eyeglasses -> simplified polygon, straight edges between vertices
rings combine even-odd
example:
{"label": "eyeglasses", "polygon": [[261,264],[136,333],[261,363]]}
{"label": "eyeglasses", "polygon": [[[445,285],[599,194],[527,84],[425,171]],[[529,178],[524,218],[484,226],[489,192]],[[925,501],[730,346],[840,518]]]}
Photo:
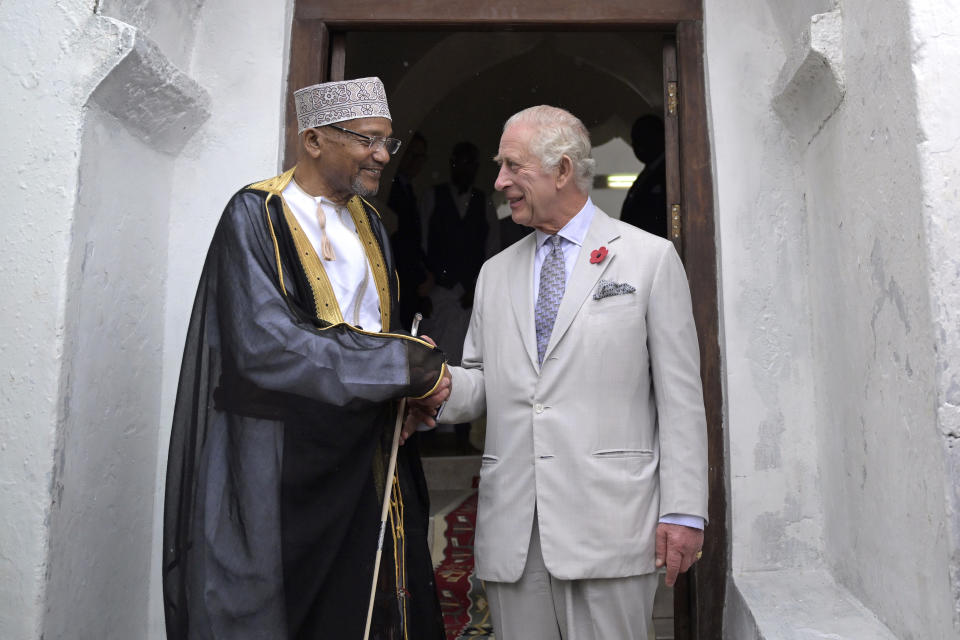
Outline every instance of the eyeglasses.
{"label": "eyeglasses", "polygon": [[337,130],[350,134],[367,141],[368,148],[371,152],[375,151],[381,146],[391,155],[395,155],[401,145],[401,140],[382,136],[370,136],[338,126],[334,124],[327,125],[328,126]]}

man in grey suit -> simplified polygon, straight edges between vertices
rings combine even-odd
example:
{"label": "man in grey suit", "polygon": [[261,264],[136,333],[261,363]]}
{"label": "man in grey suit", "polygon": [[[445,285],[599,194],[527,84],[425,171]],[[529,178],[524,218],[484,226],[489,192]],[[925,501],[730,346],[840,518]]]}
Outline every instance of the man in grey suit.
{"label": "man in grey suit", "polygon": [[[485,581],[497,640],[646,640],[659,567],[665,566],[668,585],[698,559],[707,511],[706,427],[699,369],[699,352],[688,285],[682,263],[670,242],[608,217],[588,197],[594,169],[588,132],[580,120],[565,110],[541,105],[516,113],[505,125],[496,160],[501,167],[495,186],[506,195],[514,221],[536,230],[483,264],[461,367],[451,367],[452,387],[441,416],[442,422],[467,422],[487,413],[487,432],[481,472],[475,550],[477,575]],[[429,418],[445,392],[419,404],[415,418]]]}

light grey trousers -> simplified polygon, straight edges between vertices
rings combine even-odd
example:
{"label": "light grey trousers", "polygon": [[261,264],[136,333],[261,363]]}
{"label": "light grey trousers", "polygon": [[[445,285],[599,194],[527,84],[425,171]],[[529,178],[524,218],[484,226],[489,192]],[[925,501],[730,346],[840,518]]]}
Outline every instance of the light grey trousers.
{"label": "light grey trousers", "polygon": [[537,520],[535,516],[526,565],[521,578],[515,583],[485,582],[496,640],[648,640],[648,633],[658,581],[657,573],[622,578],[571,580],[561,580],[549,575],[544,563]]}

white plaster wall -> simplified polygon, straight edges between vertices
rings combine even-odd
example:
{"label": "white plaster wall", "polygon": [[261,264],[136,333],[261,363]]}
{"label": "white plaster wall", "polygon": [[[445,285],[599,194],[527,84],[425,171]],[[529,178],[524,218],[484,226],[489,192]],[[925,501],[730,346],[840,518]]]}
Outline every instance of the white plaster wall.
{"label": "white plaster wall", "polygon": [[943,450],[937,432],[935,369],[935,328],[930,318],[928,250],[922,215],[923,193],[918,147],[917,104],[911,59],[913,52],[907,3],[890,3],[881,11],[869,0],[846,0],[842,3],[845,93],[844,102],[803,154],[810,214],[811,305],[814,321],[818,422],[825,518],[826,561],[835,578],[872,610],[899,638],[955,638],[949,571],[950,539],[944,524],[945,507]]}
{"label": "white plaster wall", "polygon": [[944,526],[950,538],[949,568],[953,587],[952,597],[954,630],[960,630],[960,442],[960,288],[960,136],[960,85],[955,81],[954,71],[960,67],[960,13],[952,0],[927,0],[911,2],[912,47],[919,119],[918,137],[923,188],[923,228],[927,242],[930,300],[935,346],[935,403],[938,422],[938,438],[946,455],[946,472],[944,483],[946,498]]}
{"label": "white plaster wall", "polygon": [[110,16],[133,26],[145,33],[156,43],[173,64],[183,69],[188,69],[193,50],[196,33],[196,19],[204,0],[98,0],[96,9],[101,15]]}
{"label": "white plaster wall", "polygon": [[[160,398],[162,329],[170,184],[176,153],[206,115],[206,96],[147,35],[147,31],[163,33],[171,21],[187,42],[191,40],[183,15],[172,11],[164,25],[162,12],[152,11],[153,19],[141,30],[100,12],[87,16],[89,24],[117,32],[116,59],[85,105],[79,161],[79,178],[68,262],[60,394],[62,408],[55,447],[43,631],[44,637],[143,638],[148,626],[148,610]],[[109,3],[117,11],[134,3]],[[140,2],[137,10],[152,8]]]}
{"label": "white plaster wall", "polygon": [[196,285],[213,231],[230,196],[244,185],[279,173],[284,115],[289,31],[292,20],[292,0],[267,4],[251,0],[206,0],[198,15],[198,30],[189,73],[211,96],[211,116],[182,150],[174,169],[170,199],[169,230],[169,256],[164,323],[162,397],[158,437],[159,444],[150,603],[150,638],[164,638],[160,563],[163,503],[168,439],[184,341]]}
{"label": "white plaster wall", "polygon": [[809,25],[810,17],[815,14],[828,12],[834,9],[840,0],[766,0],[766,4],[770,7],[769,17],[777,29],[777,36],[780,41],[789,44],[798,39],[803,30]]}
{"label": "white plaster wall", "polygon": [[[206,94],[176,67],[189,61],[193,41],[192,24],[201,2],[186,0],[176,4],[123,0],[112,2],[5,2],[0,9],[0,115],[5,123],[0,154],[7,214],[2,273],[6,296],[0,323],[0,349],[8,377],[0,396],[0,507],[5,525],[0,531],[0,638],[74,637],[127,638],[147,636],[150,598],[160,594],[150,582],[158,455],[161,396],[164,306],[170,197],[176,154],[207,113]],[[140,29],[112,18],[119,15],[132,19]]]}
{"label": "white plaster wall", "polygon": [[[741,0],[716,0],[706,3],[707,67],[714,141],[726,375],[731,497],[731,567],[735,577],[749,573],[754,586],[770,594],[777,580],[755,582],[760,573],[823,568],[830,572],[822,582],[850,592],[900,638],[957,638],[957,480],[958,374],[950,368],[960,351],[957,326],[958,270],[956,234],[956,124],[945,128],[943,114],[955,114],[957,94],[942,73],[957,61],[956,23],[941,18],[950,3],[914,0],[925,30],[911,30],[909,4],[843,0],[839,80],[843,83],[839,106],[809,139],[797,140],[770,109],[777,76],[794,51],[804,25],[802,11],[832,10],[833,2],[767,3],[765,12]],[[927,80],[918,98],[914,74],[925,71]]]}
{"label": "white plaster wall", "polygon": [[0,150],[5,229],[0,269],[5,295],[0,320],[0,354],[4,368],[4,382],[0,389],[0,509],[5,524],[0,529],[0,638],[33,638],[40,637],[48,562],[48,524],[51,517],[54,447],[66,414],[62,396],[63,374],[72,364],[64,349],[66,289],[76,195],[84,105],[89,94],[118,59],[124,37],[122,29],[94,18],[91,2],[56,2],[52,0],[8,0],[0,5],[0,96],[0,122],[4,122]]}
{"label": "white plaster wall", "polygon": [[771,107],[771,96],[789,45],[780,40],[775,21],[765,7],[749,0],[716,0],[705,4],[705,40],[716,175],[716,214],[719,246],[729,455],[731,567],[734,572],[784,569],[818,564],[822,551],[822,514],[816,440],[808,280],[807,211],[789,136]]}
{"label": "white plaster wall", "polygon": [[64,382],[62,387],[63,423],[56,449],[53,507],[50,522],[49,570],[43,630],[46,638],[143,638],[147,624],[155,467],[157,454],[163,295],[166,255],[168,197],[173,159],[147,146],[130,134],[123,125],[92,102],[85,119],[67,291]]}

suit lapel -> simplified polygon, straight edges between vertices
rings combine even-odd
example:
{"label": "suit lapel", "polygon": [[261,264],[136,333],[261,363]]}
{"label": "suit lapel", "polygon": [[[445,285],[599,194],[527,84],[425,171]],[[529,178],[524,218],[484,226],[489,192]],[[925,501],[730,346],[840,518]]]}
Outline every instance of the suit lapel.
{"label": "suit lapel", "polygon": [[[564,335],[586,299],[592,292],[603,274],[616,257],[616,248],[610,244],[621,235],[609,216],[597,209],[581,248],[569,281],[566,286],[549,342],[544,353],[544,361]],[[598,264],[590,264],[590,252],[604,245],[608,251],[606,258]]]}
{"label": "suit lapel", "polygon": [[519,330],[525,350],[535,368],[538,368],[534,318],[533,320],[534,301],[532,297],[532,288],[534,261],[536,250],[536,233],[530,233],[518,245],[510,262],[510,296]]}

